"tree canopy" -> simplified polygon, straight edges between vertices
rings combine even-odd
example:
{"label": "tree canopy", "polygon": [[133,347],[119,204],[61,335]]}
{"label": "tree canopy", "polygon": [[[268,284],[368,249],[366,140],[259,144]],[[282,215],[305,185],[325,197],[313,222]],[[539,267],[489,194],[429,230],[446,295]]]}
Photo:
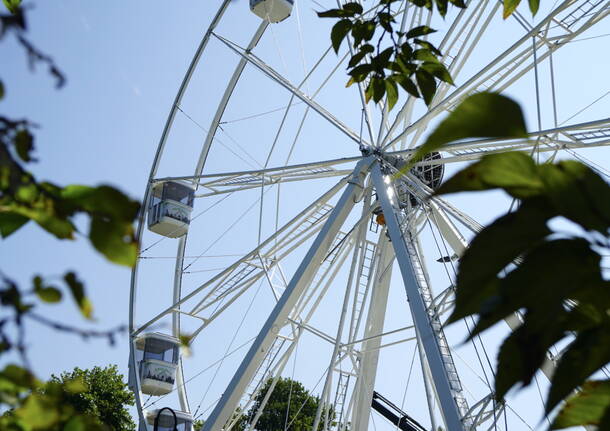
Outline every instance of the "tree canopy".
{"label": "tree canopy", "polygon": [[119,373],[116,365],[110,365],[103,368],[98,366],[84,370],[77,367],[73,371],[62,373],[58,376],[52,376],[47,385],[59,384],[64,385],[74,382],[80,382],[87,388],[85,391],[69,393],[65,401],[73,407],[76,412],[84,413],[96,418],[101,423],[116,431],[130,431],[135,430],[135,424],[126,406],[133,406],[135,401],[133,393],[128,389],[127,385],[123,380],[123,376]]}
{"label": "tree canopy", "polygon": [[0,429],[16,431],[42,430],[55,431],[63,430],[78,431],[132,431],[137,428],[126,407],[134,405],[134,396],[123,381],[123,376],[118,373],[116,364],[102,368],[97,366],[91,369],[76,368],[72,371],[53,376],[45,383],[39,381],[24,369],[10,364],[0,374],[1,395],[4,402],[14,403],[16,408],[5,413],[0,419]]}
{"label": "tree canopy", "polygon": [[[256,422],[254,429],[258,431],[311,431],[314,423],[317,410],[320,401],[305,388],[302,383],[292,379],[279,377],[269,398],[264,407],[260,416]],[[268,379],[257,395],[254,404],[249,411],[241,416],[238,422],[232,429],[236,431],[243,431],[252,420],[263,403],[266,396],[273,384],[273,379]],[[195,431],[201,430],[204,421],[197,421],[194,427]],[[323,416],[318,430],[323,430]],[[329,411],[329,419],[333,421],[333,412]]]}
{"label": "tree canopy", "polygon": [[[114,424],[109,407],[105,407],[104,392],[97,386],[101,379],[106,382],[100,387],[113,391],[106,396],[117,398],[111,409],[115,410],[118,429],[133,429],[123,411],[117,406],[131,399],[119,386],[120,377],[113,378],[117,369],[76,370],[71,374],[63,375],[45,384],[36,378],[28,360],[27,322],[33,320],[54,330],[78,335],[86,339],[94,337],[106,338],[112,346],[116,333],[124,331],[123,326],[109,330],[86,330],[66,324],[60,319],[39,312],[41,304],[58,304],[69,294],[83,318],[93,320],[94,308],[87,295],[86,287],[77,273],[70,271],[59,277],[48,277],[33,273],[30,286],[20,286],[10,278],[5,268],[0,268],[0,356],[15,352],[21,363],[7,364],[0,372],[0,409],[9,412],[0,418],[0,428],[15,430],[44,430],[67,429],[74,431],[83,430],[109,429],[101,422],[108,420]],[[74,240],[80,232],[75,221],[77,217],[85,217],[89,223],[88,233],[83,233],[93,247],[111,262],[130,267],[135,263],[138,251],[133,224],[141,205],[118,189],[107,185],[90,186],[75,184],[63,186],[50,181],[40,181],[28,169],[36,161],[35,120],[0,115],[0,239],[14,234],[31,221],[55,238],[62,240]],[[0,43],[12,37],[24,51],[31,67],[43,64],[54,79],[58,89],[67,83],[64,74],[49,56],[42,52],[28,38],[26,12],[19,0],[2,0],[8,13],[0,12]],[[0,78],[0,102],[5,97],[6,84]]]}

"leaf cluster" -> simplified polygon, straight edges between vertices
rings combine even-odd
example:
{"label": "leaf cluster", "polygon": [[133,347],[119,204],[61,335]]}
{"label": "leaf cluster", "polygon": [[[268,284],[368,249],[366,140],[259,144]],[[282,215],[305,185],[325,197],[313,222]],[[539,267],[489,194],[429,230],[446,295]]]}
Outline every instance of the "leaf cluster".
{"label": "leaf cluster", "polygon": [[[8,365],[0,374],[0,410],[5,412],[0,418],[0,430],[99,430],[118,429],[133,430],[135,426],[110,428],[106,419],[75,400],[87,400],[99,410],[104,403],[100,404],[99,393],[98,384],[86,380],[93,375],[77,370],[82,376],[63,377],[45,384],[36,379],[30,369],[27,353],[25,320],[32,320],[58,331],[74,334],[83,338],[105,338],[113,345],[116,333],[125,331],[123,327],[105,331],[87,330],[67,325],[38,313],[40,303],[59,304],[67,291],[85,318],[92,320],[93,307],[86,294],[85,287],[74,272],[68,272],[60,278],[46,279],[39,275],[32,277],[30,288],[21,288],[0,271],[0,355],[15,350],[21,358],[22,366]],[[35,124],[27,119],[14,119],[0,115],[0,238],[6,238],[32,220],[57,239],[74,239],[79,232],[74,219],[83,216],[89,220],[88,237],[92,245],[110,261],[131,267],[137,258],[137,246],[134,235],[133,222],[139,211],[139,204],[114,187],[105,185],[94,187],[79,185],[60,186],[51,182],[39,181],[25,167],[35,161]],[[65,84],[65,77],[50,57],[36,48],[25,36],[27,28],[24,10],[20,0],[2,0],[10,14],[0,14],[0,42],[12,33],[25,53],[31,69],[40,63],[46,65],[58,88]],[[116,387],[112,395],[118,403],[129,403]],[[0,79],[0,102],[7,92],[4,84]],[[118,415],[129,415],[114,404],[111,409]]]}
{"label": "leaf cluster", "polygon": [[[24,50],[27,56],[28,63],[31,69],[34,69],[37,64],[41,63],[46,66],[50,75],[55,79],[56,87],[59,88],[65,84],[66,80],[65,76],[55,63],[52,58],[41,51],[25,37],[27,27],[27,23],[24,10],[21,5],[21,0],[3,0],[3,3],[10,14],[0,14],[0,41],[9,33],[14,33],[18,43]],[[0,80],[0,98],[2,97],[4,86]]]}
{"label": "leaf cluster", "polygon": [[[233,427],[237,431],[244,431],[261,406],[269,390],[274,389],[265,405],[254,429],[263,431],[288,429],[296,431],[310,431],[313,425],[320,400],[308,391],[301,382],[288,378],[280,377],[273,387],[273,379],[267,380],[255,398],[255,403],[247,413],[237,413],[241,416]],[[202,429],[205,421],[199,420],[192,425],[195,431]],[[328,412],[329,421],[334,425],[334,412],[330,406]],[[324,428],[324,420],[318,426],[319,431]]]}
{"label": "leaf cluster", "polygon": [[0,116],[0,237],[6,238],[22,227],[29,221],[33,221],[59,239],[74,239],[77,229],[73,220],[79,213],[88,216],[90,223],[88,236],[93,246],[113,262],[130,266],[136,261],[137,247],[132,223],[138,213],[139,205],[117,189],[106,185],[94,187],[79,185],[59,186],[50,182],[39,182],[25,169],[24,164],[33,162],[34,137],[31,131],[32,125],[26,120],[12,120]]}
{"label": "leaf cluster", "polygon": [[[430,104],[440,81],[454,84],[448,71],[439,59],[442,55],[434,45],[425,39],[426,35],[436,31],[427,26],[419,26],[406,32],[398,31],[391,5],[398,0],[383,0],[370,12],[365,12],[360,4],[355,2],[343,4],[340,9],[331,9],[317,14],[324,18],[340,18],[331,30],[331,39],[334,50],[338,51],[344,39],[351,35],[352,55],[348,64],[348,73],[350,77],[347,86],[357,83],[365,84],[365,97],[367,102],[371,100],[378,104],[386,95],[388,109],[392,109],[399,97],[399,87],[416,98],[424,97],[426,104]],[[414,5],[433,9],[432,1],[410,0]],[[438,11],[444,16],[449,1],[436,1]],[[452,4],[462,8],[466,6],[462,0],[450,0]],[[382,45],[386,35],[390,40],[389,46]]]}
{"label": "leaf cluster", "polygon": [[[385,96],[387,108],[391,110],[398,100],[400,88],[413,97],[423,99],[427,105],[431,104],[439,86],[443,83],[453,85],[453,80],[442,60],[443,54],[426,37],[436,31],[425,25],[419,26],[406,31],[401,31],[392,7],[399,0],[380,0],[366,11],[360,2],[348,2],[335,9],[318,12],[318,17],[338,19],[331,29],[331,42],[336,53],[345,39],[349,39],[351,57],[348,63],[348,87],[355,83],[361,83],[365,88],[365,102],[373,101],[378,104]],[[433,11],[435,9],[444,18],[448,10],[449,4],[459,8],[466,8],[466,3],[462,0],[409,0],[410,4]],[[503,15],[506,19],[515,11],[521,0],[503,0]],[[529,6],[533,15],[537,12],[540,0],[529,0]],[[390,40],[384,44],[385,36]]]}
{"label": "leaf cluster", "polygon": [[[313,425],[320,400],[316,397],[310,394],[308,390],[300,382],[287,378],[279,378],[267,403],[256,425],[256,430],[267,430],[284,429],[285,424],[290,424],[287,428],[297,431],[307,431],[311,430]],[[249,417],[252,418],[259,408],[266,394],[271,387],[273,380],[269,379],[265,384],[258,394],[254,404],[249,413]],[[334,418],[334,413],[329,410],[329,418],[332,422]],[[323,430],[323,419],[319,426],[319,430]]]}
{"label": "leaf cluster", "polygon": [[0,373],[0,403],[12,408],[0,417],[0,428],[9,431],[50,430],[83,431],[87,430],[98,431],[135,431],[135,425],[125,406],[134,404],[133,394],[128,391],[114,365],[104,368],[96,367],[92,370],[81,370],[77,368],[72,373],[63,373],[59,378],[54,376],[48,382],[44,383],[35,378],[31,372],[24,368],[10,363]]}
{"label": "leaf cluster", "polygon": [[[500,217],[478,234],[460,260],[456,284],[456,303],[450,322],[472,315],[479,317],[469,337],[473,337],[511,315],[519,313],[523,324],[505,339],[498,353],[495,389],[497,398],[501,400],[511,388],[529,385],[539,369],[550,359],[548,351],[559,343],[572,340],[555,360],[557,364],[545,405],[547,415],[566,398],[575,393],[562,408],[552,425],[553,429],[585,424],[598,425],[600,430],[610,430],[610,381],[586,382],[589,377],[610,361],[610,281],[604,279],[600,271],[601,252],[610,250],[610,186],[592,170],[580,163],[572,161],[538,165],[527,154],[517,152],[488,155],[458,173],[441,186],[437,194],[500,189],[521,202],[517,210]],[[558,218],[568,220],[580,228],[580,233],[551,230],[549,222]]]}
{"label": "leaf cluster", "polygon": [[[28,291],[24,291],[18,288],[17,284],[5,277],[1,278],[3,283],[0,287],[0,304],[4,309],[3,317],[0,321],[0,355],[16,348],[25,358],[25,349],[23,337],[19,336],[14,340],[10,337],[8,327],[9,323],[13,323],[16,327],[21,328],[24,324],[23,320],[30,317],[40,319],[35,313],[36,306],[35,298],[44,303],[52,304],[59,303],[64,295],[57,285],[44,279],[39,275],[35,275],[32,280],[32,288]],[[62,283],[69,292],[76,303],[82,315],[88,319],[92,319],[93,308],[89,300],[86,296],[83,284],[72,271],[63,276]],[[22,331],[18,331],[19,335]]]}

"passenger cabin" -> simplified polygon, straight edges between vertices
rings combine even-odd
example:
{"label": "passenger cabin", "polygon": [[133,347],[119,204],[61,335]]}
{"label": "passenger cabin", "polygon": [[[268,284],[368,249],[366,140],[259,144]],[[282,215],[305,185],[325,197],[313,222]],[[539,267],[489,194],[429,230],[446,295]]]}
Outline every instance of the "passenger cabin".
{"label": "passenger cabin", "polygon": [[[140,424],[139,431],[193,431],[193,419],[192,414],[176,410],[171,411],[167,408],[162,408],[145,412],[146,424]],[[157,421],[157,426],[155,429],[155,421]]]}
{"label": "passenger cabin", "polygon": [[261,18],[270,22],[271,23],[277,23],[289,17],[291,13],[294,2],[294,0],[250,0],[250,8],[252,12]]}
{"label": "passenger cabin", "polygon": [[172,238],[181,237],[187,233],[193,206],[194,190],[190,184],[174,181],[166,181],[154,184],[152,188],[152,195],[150,201],[148,212],[148,224],[149,230],[164,236]]}
{"label": "passenger cabin", "polygon": [[145,394],[157,396],[167,394],[173,390],[176,374],[176,369],[178,364],[180,343],[177,338],[167,335],[159,333],[147,333],[136,338],[136,359],[139,363],[138,365],[141,391]]}

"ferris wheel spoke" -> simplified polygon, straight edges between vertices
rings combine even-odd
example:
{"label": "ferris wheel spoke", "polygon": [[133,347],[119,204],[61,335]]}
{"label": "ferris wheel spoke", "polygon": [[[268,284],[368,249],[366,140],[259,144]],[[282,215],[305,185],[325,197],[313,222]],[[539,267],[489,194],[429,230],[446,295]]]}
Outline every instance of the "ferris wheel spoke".
{"label": "ferris wheel spoke", "polygon": [[[266,354],[250,382],[233,414],[237,414],[241,411],[249,409],[266,383],[271,379],[272,383],[259,406],[257,411],[250,423],[250,428],[254,427],[272,392],[276,383],[293,351],[298,343],[303,332],[308,332],[331,344],[335,344],[335,339],[316,328],[308,324],[321,300],[325,295],[353,247],[353,241],[342,242],[340,238],[344,238],[346,234],[339,233],[334,242],[338,244],[337,248],[330,247],[331,251],[318,270],[316,275],[307,289],[315,291],[316,295],[305,293],[305,297],[315,297],[314,304],[306,310],[302,307],[297,307],[291,312],[283,326],[277,330],[277,334]],[[232,419],[224,429],[229,430],[235,425],[236,421]]]}
{"label": "ferris wheel spoke", "polygon": [[[471,424],[462,422],[468,409],[468,404],[462,392],[462,388],[441,323],[433,314],[428,311],[432,298],[425,271],[416,250],[409,232],[403,232],[401,226],[404,221],[400,211],[391,200],[381,167],[377,164],[372,171],[373,179],[381,204],[392,242],[403,278],[413,319],[418,331],[420,344],[426,355],[437,396],[442,407],[444,421],[450,429],[463,429]],[[399,196],[394,191],[393,196]]]}
{"label": "ferris wheel spoke", "polygon": [[[169,313],[173,312],[184,303],[201,295],[204,290],[210,286],[215,285],[222,289],[221,280],[228,279],[237,273],[243,273],[245,267],[249,267],[251,262],[256,260],[258,255],[273,257],[284,245],[288,249],[283,253],[288,253],[315,233],[315,229],[321,229],[322,223],[331,213],[332,208],[327,202],[347,184],[350,177],[343,179],[274,233],[253,250],[218,274],[186,295],[166,309],[133,331],[133,337],[137,335]],[[238,278],[237,282],[244,281]],[[211,298],[213,292],[209,292]],[[190,265],[194,264],[193,260]]]}
{"label": "ferris wheel spoke", "polygon": [[550,129],[529,133],[530,140],[501,140],[485,139],[449,145],[445,148],[452,156],[444,157],[443,162],[448,163],[479,159],[486,154],[510,151],[526,151],[540,153],[555,152],[561,149],[579,149],[599,147],[610,145],[610,118]]}
{"label": "ferris wheel spoke", "polygon": [[[428,208],[429,212],[428,220],[437,228],[441,238],[443,248],[439,248],[439,255],[447,254],[440,260],[444,263],[459,258],[468,247],[468,243],[448,216],[449,212],[475,233],[481,230],[482,226],[444,200],[432,195],[432,190],[428,188],[416,178],[412,177],[414,188],[410,191],[417,195],[420,203]],[[439,317],[452,309],[455,298],[455,293],[453,284],[433,298],[427,310]],[[560,355],[553,355],[549,352],[541,368],[542,372],[550,382]],[[522,317],[519,311],[505,317],[504,320],[511,331],[515,331],[523,322]],[[448,274],[451,279],[455,274],[455,269],[452,269],[453,274]],[[449,248],[454,253],[451,257]],[[481,416],[486,416],[481,412]]]}
{"label": "ferris wheel spoke", "polygon": [[234,44],[225,38],[215,33],[211,33],[232,51],[260,70],[263,74],[283,87],[306,104],[339,130],[346,135],[352,140],[358,144],[362,143],[370,146],[369,142],[364,141],[361,137],[328,111],[292,84],[284,77],[253,54],[253,53]]}
{"label": "ferris wheel spoke", "polygon": [[[373,388],[377,373],[377,366],[380,352],[381,338],[377,336],[382,333],[387,307],[390,283],[394,258],[394,251],[384,229],[379,236],[377,247],[378,258],[375,267],[375,271],[371,273],[372,281],[371,293],[361,346],[362,353],[360,361],[356,368],[357,372],[356,381],[352,393],[350,403],[351,411],[351,421],[355,429],[368,429],[368,424],[370,417]],[[350,418],[347,414],[346,421]],[[352,353],[352,349],[347,351]]]}
{"label": "ferris wheel spoke", "polygon": [[[242,58],[236,66],[222,97],[207,132],[198,160],[195,170],[195,175],[199,175],[202,171],[207,159],[210,149],[215,138],[217,130],[230,98],[240,78],[247,63],[246,59]],[[247,46],[247,50],[251,50],[256,47],[266,30],[269,23],[264,20],[258,27]],[[212,27],[209,31],[211,35],[214,35]]]}
{"label": "ferris wheel spoke", "polygon": [[[392,147],[406,135],[416,132],[422,133],[422,128],[426,127],[430,120],[442,112],[453,109],[461,100],[478,91],[487,90],[502,92],[539,63],[547,59],[550,55],[599,22],[610,14],[610,6],[601,2],[592,4],[587,0],[566,0],[513,45],[432,108],[419,119],[385,144],[384,148]],[[582,13],[586,5],[590,6]],[[534,46],[530,45],[533,38]],[[537,54],[534,60],[534,50]]]}
{"label": "ferris wheel spoke", "polygon": [[[467,242],[440,207],[436,206],[432,200],[420,201],[419,205],[426,206],[425,210],[428,214],[428,218],[437,228],[440,235],[442,244],[437,244],[439,254],[450,254],[449,248],[453,248],[454,256],[462,255],[467,246]],[[504,410],[504,403],[495,403],[492,387],[487,380],[486,388],[489,392],[479,400],[475,400],[469,409],[466,403],[462,403],[462,420],[465,424],[469,424],[473,429],[485,423],[489,430],[493,428]],[[439,322],[441,328],[445,327],[445,322],[440,319],[442,315],[452,310],[454,299],[454,286],[452,280],[455,274],[455,268],[447,274],[450,281],[450,286],[431,299],[427,308],[427,312],[435,321]],[[418,233],[412,237],[417,256],[424,256]],[[420,258],[421,265],[425,280],[430,279],[423,258]],[[483,361],[479,360],[479,364],[485,374]],[[432,232],[436,242],[438,237]],[[443,264],[447,266],[447,262],[443,260]],[[486,348],[482,345],[483,351]],[[454,260],[449,257],[449,261]]]}
{"label": "ferris wheel spoke", "polygon": [[194,198],[201,198],[253,189],[281,183],[305,181],[331,177],[344,176],[350,173],[353,169],[336,169],[336,165],[357,161],[361,157],[353,157],[328,161],[290,166],[255,170],[225,173],[187,176],[166,177],[153,180],[153,183],[158,182],[185,180],[193,181],[201,188],[208,192],[195,194]]}
{"label": "ferris wheel spoke", "polygon": [[326,160],[317,162],[305,163],[300,164],[240,171],[205,174],[200,174],[180,176],[176,176],[156,178],[152,180],[153,183],[157,182],[187,180],[197,182],[200,186],[213,185],[217,182],[232,180],[240,181],[244,181],[243,177],[248,179],[251,176],[257,176],[261,177],[266,176],[274,177],[279,176],[280,178],[283,174],[290,175],[298,175],[301,173],[310,173],[310,170],[320,169],[351,162],[358,161],[361,156],[343,158]]}
{"label": "ferris wheel spoke", "polygon": [[[473,52],[493,17],[497,12],[500,6],[500,2],[485,0],[484,1],[470,2],[467,8],[461,9],[440,44],[439,49],[443,54],[440,60],[445,66],[454,80],[457,80],[464,65]],[[387,141],[396,131],[400,124],[409,121],[412,114],[413,104],[417,100],[410,95],[394,119],[382,141],[381,146],[385,145]],[[433,106],[440,102],[451,88],[449,84],[442,82],[438,87],[431,104]],[[402,140],[401,148],[406,147],[406,140]],[[413,139],[414,143],[418,139]]]}
{"label": "ferris wheel spoke", "polygon": [[[353,287],[357,290],[361,289],[360,280],[364,264],[363,257],[366,250],[365,242],[368,225],[363,221],[368,221],[372,210],[371,205],[372,189],[368,188],[365,192],[365,194],[359,226],[355,227],[355,245],[353,253],[342,306],[337,327],[337,333],[324,384],[320,398],[324,400],[329,397],[332,383],[332,378],[335,372],[343,347],[341,342],[345,328],[348,315],[350,301]],[[327,429],[328,415],[328,411],[325,403],[319,403],[313,425],[313,429],[318,429],[321,420],[323,421]],[[354,298],[358,296],[357,292]],[[322,418],[323,413],[325,417]]]}
{"label": "ferris wheel spoke", "polygon": [[[600,147],[610,145],[610,118],[554,128],[529,133],[529,139],[479,139],[449,144],[441,149],[449,154],[433,161],[416,163],[416,166],[428,166],[432,164],[443,164],[477,160],[486,154],[499,153],[510,151],[521,151],[541,153],[554,153],[563,149],[580,149]],[[389,154],[407,156],[414,153],[418,148],[390,152]]]}
{"label": "ferris wheel spoke", "polygon": [[369,157],[360,161],[356,167],[352,178],[332,212],[290,282],[280,301],[276,305],[250,349],[220,400],[204,425],[204,431],[209,431],[222,428],[230,418],[238,403],[247,385],[251,380],[281,327],[305,289],[309,285],[330,249],[332,240],[336,235],[353,207],[355,198],[359,192],[367,170],[373,160]]}

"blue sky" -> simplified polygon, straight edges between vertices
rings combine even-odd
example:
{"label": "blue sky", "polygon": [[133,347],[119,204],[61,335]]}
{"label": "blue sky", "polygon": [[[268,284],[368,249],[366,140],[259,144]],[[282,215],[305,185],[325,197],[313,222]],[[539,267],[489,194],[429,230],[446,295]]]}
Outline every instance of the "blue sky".
{"label": "blue sky", "polygon": [[[2,115],[28,118],[40,125],[36,133],[38,163],[30,167],[38,177],[62,184],[112,184],[141,200],[161,130],[183,74],[200,39],[220,2],[213,0],[172,3],[154,1],[96,2],[57,0],[53,2],[34,2],[28,14],[29,38],[41,50],[51,55],[68,79],[65,87],[57,91],[43,66],[29,71],[24,53],[10,36],[0,46],[6,95],[0,106]],[[31,223],[16,234],[0,243],[1,269],[25,287],[34,273],[54,278],[73,268],[84,279],[95,309],[95,328],[109,328],[128,322],[129,270],[110,264],[94,251],[83,237],[73,242],[57,241]],[[252,164],[263,163],[281,119],[281,111],[243,121],[231,121],[283,107],[290,95],[252,68],[247,69],[224,115],[226,122],[205,168],[212,172],[246,169]],[[190,175],[207,126],[237,58],[215,40],[206,53],[181,106],[185,115],[179,113],[159,175]],[[555,56],[559,121],[565,120],[610,90],[606,78],[609,62],[606,52],[607,36],[571,44]],[[302,79],[304,66],[308,69],[327,45],[330,20],[321,22],[310,13],[319,6],[302,0],[300,12],[267,33],[256,54],[296,84]],[[128,355],[127,336],[120,336],[115,348],[96,340],[85,341],[29,323],[28,330],[29,351],[35,371],[42,377],[74,368],[115,363],[125,373]],[[230,225],[259,195],[250,192],[241,200],[228,200],[195,229],[187,251],[198,257],[209,245],[216,254],[245,253],[256,241],[257,211],[252,212],[216,246],[211,240]],[[357,147],[311,112],[290,162],[295,163],[357,155]],[[360,120],[359,102],[353,88],[345,90],[341,68],[316,99],[357,132]],[[173,266],[172,259],[159,259],[144,272],[140,316],[159,311],[158,299],[170,289]],[[516,23],[497,19],[481,43],[481,52],[472,57],[464,74],[473,73],[523,33]],[[244,45],[260,21],[248,11],[246,0],[234,1],[218,33]],[[335,180],[322,180],[319,186],[286,187],[281,221],[332,185]],[[455,199],[482,222],[489,221],[506,205],[498,196],[490,196],[486,203],[467,195]],[[508,90],[522,104],[531,130],[536,128],[536,111],[531,72]],[[284,162],[305,106],[296,105],[279,140],[280,146],[270,161],[270,167]],[[69,299],[57,306],[43,306],[49,316],[73,324],[86,326]],[[548,64],[541,66],[543,128],[552,127]],[[191,375],[212,361],[211,346],[198,344],[186,373]],[[579,122],[607,117],[610,107],[607,97],[570,121]],[[150,256],[163,257],[175,253],[175,243],[167,239]],[[581,153],[608,167],[607,151],[591,150]],[[582,36],[598,36],[610,33],[607,19]],[[256,333],[256,318],[236,337],[236,344]],[[221,352],[226,348],[221,331],[208,340]],[[228,264],[230,259],[199,265],[192,268],[208,270]],[[392,295],[396,304],[403,302],[401,286],[395,283]],[[320,74],[305,89],[310,95],[323,78]],[[185,289],[192,289],[201,279],[185,279]],[[226,318],[235,327],[247,301],[237,315]],[[151,233],[142,240],[146,247],[157,240]],[[433,278],[444,284],[442,271],[434,269]],[[387,362],[403,372],[404,361]],[[336,60],[333,53],[324,66],[327,71]],[[194,213],[210,204],[197,201]],[[274,225],[269,221],[263,235],[272,233]],[[313,382],[319,370],[305,371]],[[272,209],[265,207],[266,220],[273,218]],[[236,364],[228,364],[225,379]],[[267,299],[259,304],[261,310],[269,304]],[[438,20],[436,27],[442,28],[448,25]],[[294,267],[296,260],[287,262],[287,268]],[[417,112],[423,112],[423,104],[418,102]],[[212,391],[223,391],[217,382]],[[401,386],[392,395],[400,398]],[[238,159],[226,147],[242,155]],[[79,220],[83,233],[88,228]]]}

